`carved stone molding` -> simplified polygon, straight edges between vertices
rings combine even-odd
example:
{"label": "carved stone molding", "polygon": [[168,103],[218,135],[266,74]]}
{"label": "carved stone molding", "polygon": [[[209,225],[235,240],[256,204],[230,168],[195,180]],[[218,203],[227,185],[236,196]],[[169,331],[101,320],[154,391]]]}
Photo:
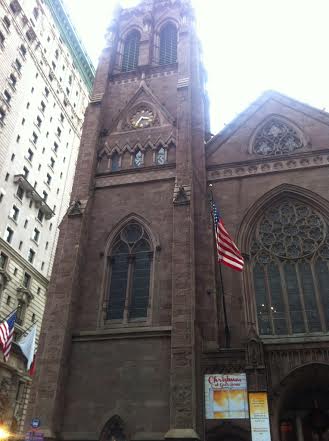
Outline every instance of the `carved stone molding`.
{"label": "carved stone molding", "polygon": [[124,170],[114,173],[105,175],[100,175],[96,176],[96,182],[95,184],[96,188],[101,188],[120,185],[133,185],[137,183],[174,179],[176,175],[175,165],[163,165],[160,170],[158,167],[147,167],[136,169],[132,169]]}
{"label": "carved stone molding", "polygon": [[179,185],[175,184],[173,199],[173,204],[176,205],[186,205],[190,204],[191,191],[191,187],[182,185],[178,186]]}
{"label": "carved stone molding", "polygon": [[294,158],[276,159],[271,161],[261,162],[251,161],[247,163],[238,163],[217,167],[208,171],[207,175],[208,181],[213,181],[243,177],[290,170],[324,166],[328,166],[329,162],[329,154],[327,152],[310,156],[306,156]]}
{"label": "carved stone molding", "polygon": [[265,346],[266,362],[270,370],[272,381],[272,385],[276,385],[295,369],[311,363],[318,363],[329,364],[329,347],[327,343],[320,343],[307,346],[305,343],[299,347],[289,345],[285,348],[273,348],[275,347],[267,348]]}
{"label": "carved stone molding", "polygon": [[75,200],[77,201],[72,201],[72,202],[68,210],[68,216],[72,217],[75,216],[82,216],[85,210],[87,204],[87,200]]}

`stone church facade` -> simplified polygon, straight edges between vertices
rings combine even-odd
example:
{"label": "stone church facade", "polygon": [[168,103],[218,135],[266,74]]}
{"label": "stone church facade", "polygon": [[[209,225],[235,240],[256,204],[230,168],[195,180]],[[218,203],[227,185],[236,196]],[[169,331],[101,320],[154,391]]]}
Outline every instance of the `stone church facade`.
{"label": "stone church facade", "polygon": [[[252,440],[248,405],[243,416],[232,408],[231,417],[222,416],[223,404],[212,396],[214,413],[211,417],[205,410],[205,380],[246,376],[248,393],[266,393],[268,404],[271,436],[273,441],[326,439],[328,426],[329,350],[329,205],[328,182],[329,146],[329,115],[274,92],[267,92],[217,135],[211,138],[208,125],[208,102],[204,87],[205,79],[191,5],[187,0],[144,0],[136,8],[119,10],[111,26],[97,72],[92,97],[86,114],[70,209],[63,220],[40,341],[37,372],[32,390],[30,416],[41,418],[43,431],[48,438],[81,441],[190,439],[239,441]],[[210,184],[214,200],[222,213],[226,226],[244,256],[246,266],[241,274],[223,266],[223,287],[214,251],[214,240],[209,204]]]}

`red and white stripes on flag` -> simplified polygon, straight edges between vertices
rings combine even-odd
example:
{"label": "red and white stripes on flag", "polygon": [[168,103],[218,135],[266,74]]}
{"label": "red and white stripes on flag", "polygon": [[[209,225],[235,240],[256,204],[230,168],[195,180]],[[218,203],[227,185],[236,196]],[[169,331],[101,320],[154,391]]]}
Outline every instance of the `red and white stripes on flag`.
{"label": "red and white stripes on flag", "polygon": [[211,205],[214,225],[216,245],[218,261],[220,263],[222,263],[231,268],[238,271],[242,271],[244,266],[244,260],[239,250],[230,236],[225,227],[222,219],[218,211],[214,202],[212,200]]}
{"label": "red and white stripes on flag", "polygon": [[0,341],[4,358],[6,362],[8,361],[12,344],[14,333],[14,327],[16,319],[16,311],[14,311],[10,316],[9,318],[3,321],[0,325]]}

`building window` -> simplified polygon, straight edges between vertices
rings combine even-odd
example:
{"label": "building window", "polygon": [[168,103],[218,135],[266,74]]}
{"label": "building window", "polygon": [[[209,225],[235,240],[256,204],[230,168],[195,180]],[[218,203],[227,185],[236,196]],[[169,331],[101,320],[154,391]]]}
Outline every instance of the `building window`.
{"label": "building window", "polygon": [[11,297],[12,296],[8,295],[6,301],[6,305],[10,306],[11,304]]}
{"label": "building window", "polygon": [[35,93],[34,92],[34,87],[32,87],[31,90],[31,94]]}
{"label": "building window", "polygon": [[18,59],[16,57],[15,63],[16,67],[19,72],[21,71],[22,65]]}
{"label": "building window", "polygon": [[8,31],[11,25],[10,18],[9,20],[8,16],[4,16],[3,21],[5,26]]}
{"label": "building window", "polygon": [[40,104],[41,107],[41,111],[44,112],[46,108],[46,106],[44,102],[42,100]]}
{"label": "building window", "polygon": [[4,96],[5,100],[7,103],[8,104],[10,103],[11,99],[11,95],[6,89],[4,92]]}
{"label": "building window", "polygon": [[31,288],[30,287],[31,282],[31,278],[30,274],[29,274],[25,272],[24,274],[23,283],[23,287],[27,289]]}
{"label": "building window", "polygon": [[28,149],[27,159],[30,161],[34,160],[33,159],[34,154],[32,150],[30,149]]}
{"label": "building window", "polygon": [[36,318],[35,313],[32,313],[31,319],[32,323],[35,323]]}
{"label": "building window", "polygon": [[43,272],[44,268],[45,262],[42,262],[41,265],[41,269]]}
{"label": "building window", "polygon": [[39,209],[37,216],[37,218],[42,224],[44,217],[44,213]]}
{"label": "building window", "polygon": [[53,168],[54,168],[55,162],[54,158],[51,157],[50,160],[50,167]]}
{"label": "building window", "polygon": [[10,215],[10,216],[13,220],[17,221],[18,219],[19,214],[19,210],[14,204],[11,210]]}
{"label": "building window", "polygon": [[55,141],[54,143],[54,147],[53,150],[57,153],[59,145],[58,147],[58,145]]}
{"label": "building window", "polygon": [[41,169],[41,164],[39,164],[38,167],[38,171],[42,170]]}
{"label": "building window", "polygon": [[64,116],[61,112],[60,116],[60,120],[63,124],[64,120]]}
{"label": "building window", "polygon": [[146,318],[147,316],[149,301],[150,277],[152,261],[152,249],[148,235],[142,226],[134,222],[130,222],[117,236],[113,244],[110,261],[108,288],[108,297],[107,320],[118,320],[122,321],[131,319]]}
{"label": "building window", "polygon": [[53,230],[52,229],[52,223],[50,223],[49,227],[49,231]]}
{"label": "building window", "polygon": [[30,102],[27,102],[26,107],[26,109],[29,109],[30,105]]}
{"label": "building window", "polygon": [[26,179],[27,179],[29,175],[29,171],[27,167],[24,166],[23,169],[23,174]]}
{"label": "building window", "polygon": [[39,242],[40,235],[40,231],[36,228],[34,228],[33,235],[33,237],[32,237],[35,242]]}
{"label": "building window", "polygon": [[24,125],[25,123],[25,118],[22,118],[22,120],[21,124]]}
{"label": "building window", "polygon": [[268,208],[258,223],[254,232],[251,250],[253,269],[253,281],[256,299],[259,333],[263,335],[278,335],[326,332],[329,328],[329,299],[328,295],[329,277],[329,237],[328,230],[329,224],[316,210],[301,202],[291,199],[287,199]]}
{"label": "building window", "polygon": [[6,115],[6,113],[0,106],[0,123],[3,123]]}
{"label": "building window", "polygon": [[12,87],[15,88],[17,81],[17,80],[14,74],[10,74],[9,81]]}
{"label": "building window", "polygon": [[22,187],[19,185],[16,192],[16,196],[21,200],[22,200],[24,195],[24,191],[23,187]]}
{"label": "building window", "polygon": [[18,0],[12,0],[10,3],[10,8],[14,14],[15,15],[17,15],[21,10],[22,9],[20,5]]}
{"label": "building window", "polygon": [[47,177],[46,181],[49,186],[51,183],[52,178],[50,174],[47,173]]}
{"label": "building window", "polygon": [[45,245],[45,250],[47,250],[49,245],[49,244],[48,240]]}
{"label": "building window", "polygon": [[14,232],[10,227],[7,227],[5,234],[5,240],[9,243],[13,242],[12,241],[13,236]]}
{"label": "building window", "polygon": [[35,145],[37,143],[38,139],[38,137],[36,133],[34,132],[33,131],[32,137],[32,141]]}
{"label": "building window", "polygon": [[5,176],[5,181],[7,182],[9,178],[9,176],[10,176],[8,172],[7,172]]}
{"label": "building window", "polygon": [[38,115],[36,119],[37,119],[37,126],[40,128],[42,124],[42,120]]}
{"label": "building window", "polygon": [[5,269],[7,265],[8,260],[8,256],[6,255],[2,252],[0,254],[0,269]]}
{"label": "building window", "polygon": [[23,57],[25,57],[27,52],[27,51],[24,45],[22,44],[20,47],[20,51]]}
{"label": "building window", "polygon": [[4,45],[5,39],[5,38],[4,34],[0,31],[0,44],[3,45]]}
{"label": "building window", "polygon": [[160,57],[159,61],[160,65],[164,65],[169,64],[176,63],[177,59],[177,31],[176,27],[172,24],[168,22],[162,29],[160,33]]}
{"label": "building window", "polygon": [[39,296],[41,292],[41,288],[39,286],[37,289],[37,293]]}
{"label": "building window", "polygon": [[49,90],[46,86],[44,92],[45,90],[45,96],[48,97],[50,92],[49,91]]}
{"label": "building window", "polygon": [[20,135],[17,135],[16,142],[19,143],[20,141]]}
{"label": "building window", "polygon": [[28,261],[31,263],[33,263],[35,256],[35,251],[33,249],[29,249],[28,257]]}
{"label": "building window", "polygon": [[59,51],[57,48],[55,51],[55,57],[57,61],[59,57]]}
{"label": "building window", "polygon": [[120,157],[118,153],[116,152],[112,155],[111,160],[111,171],[118,171],[120,168]]}
{"label": "building window", "polygon": [[143,155],[141,151],[139,150],[135,153],[133,163],[134,167],[141,167],[143,164]]}
{"label": "building window", "polygon": [[124,44],[123,54],[122,67],[122,72],[126,72],[135,70],[138,64],[139,53],[140,35],[138,31],[132,31],[127,37]]}
{"label": "building window", "polygon": [[20,241],[19,244],[19,250],[21,250],[23,245],[23,241]]}
{"label": "building window", "polygon": [[28,220],[26,219],[24,223],[24,228],[26,229],[28,225]]}
{"label": "building window", "polygon": [[43,191],[43,199],[46,203],[48,197],[48,193],[45,191]]}
{"label": "building window", "polygon": [[162,147],[161,147],[157,150],[156,155],[156,164],[161,165],[165,164],[166,160],[166,153],[164,148]]}
{"label": "building window", "polygon": [[15,158],[15,154],[13,153],[11,156],[11,162],[13,162]]}

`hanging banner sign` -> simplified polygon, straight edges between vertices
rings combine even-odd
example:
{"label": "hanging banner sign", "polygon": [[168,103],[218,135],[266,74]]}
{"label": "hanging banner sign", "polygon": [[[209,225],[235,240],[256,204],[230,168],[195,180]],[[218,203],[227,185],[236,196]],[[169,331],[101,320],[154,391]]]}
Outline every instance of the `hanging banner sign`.
{"label": "hanging banner sign", "polygon": [[252,437],[252,441],[271,441],[270,428],[268,407],[267,392],[253,392],[249,394],[249,400],[250,418]]}
{"label": "hanging banner sign", "polygon": [[247,382],[245,373],[240,373],[236,374],[221,374],[205,375],[205,401],[206,419],[242,419],[249,418],[248,407]]}

